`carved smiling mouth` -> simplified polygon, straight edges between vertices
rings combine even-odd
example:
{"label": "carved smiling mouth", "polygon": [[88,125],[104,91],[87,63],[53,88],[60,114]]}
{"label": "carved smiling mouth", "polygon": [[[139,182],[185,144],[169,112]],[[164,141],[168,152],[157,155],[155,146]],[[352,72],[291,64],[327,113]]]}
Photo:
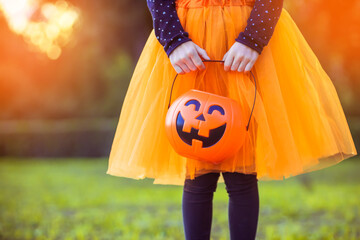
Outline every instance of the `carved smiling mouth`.
{"label": "carved smiling mouth", "polygon": [[192,140],[195,139],[200,141],[203,143],[202,146],[204,148],[210,147],[217,143],[223,136],[226,128],[226,123],[216,128],[209,130],[209,137],[206,137],[198,135],[199,129],[196,129],[192,127],[190,133],[182,131],[184,124],[184,119],[179,111],[176,122],[176,126],[177,132],[180,138],[187,144],[191,146],[192,146]]}

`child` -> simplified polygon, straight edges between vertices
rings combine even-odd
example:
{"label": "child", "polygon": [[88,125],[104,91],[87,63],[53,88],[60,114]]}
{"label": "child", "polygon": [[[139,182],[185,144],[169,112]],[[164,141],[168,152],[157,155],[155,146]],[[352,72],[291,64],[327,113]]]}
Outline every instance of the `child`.
{"label": "child", "polygon": [[[123,104],[110,155],[107,174],[137,179],[154,178],[154,184],[166,184],[183,185],[183,214],[186,239],[210,239],[212,199],[218,181],[225,182],[229,197],[229,222],[231,239],[255,239],[259,205],[257,180],[279,180],[328,167],[357,154],[351,134],[336,91],[331,81],[284,6],[281,0],[148,0],[147,4],[153,18],[154,27],[144,47],[135,69]],[[174,87],[172,98],[176,98],[190,89],[197,89],[231,98],[239,102],[245,116],[249,116],[254,97],[254,83],[250,78],[250,69],[254,74],[257,85],[257,97],[252,119],[244,144],[235,156],[217,165],[180,156],[170,145],[165,132],[165,119],[172,81],[176,73],[180,74]],[[203,59],[224,60],[223,64],[214,62],[202,62]]]}

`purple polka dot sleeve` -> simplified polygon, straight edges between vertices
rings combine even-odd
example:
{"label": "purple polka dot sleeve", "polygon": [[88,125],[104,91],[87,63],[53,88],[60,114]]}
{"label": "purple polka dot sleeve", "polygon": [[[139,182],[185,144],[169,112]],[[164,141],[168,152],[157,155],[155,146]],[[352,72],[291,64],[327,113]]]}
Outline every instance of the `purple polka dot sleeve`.
{"label": "purple polka dot sleeve", "polygon": [[176,47],[185,42],[190,41],[189,35],[183,28],[180,22],[176,11],[175,0],[147,0],[147,5],[153,19],[153,26],[155,34],[158,40],[163,47],[168,57]]}
{"label": "purple polka dot sleeve", "polygon": [[260,54],[265,46],[268,44],[273,33],[281,13],[283,5],[283,0],[256,0],[254,4],[253,8],[247,21],[247,25],[244,31],[240,33],[238,37],[235,40],[255,50]]}

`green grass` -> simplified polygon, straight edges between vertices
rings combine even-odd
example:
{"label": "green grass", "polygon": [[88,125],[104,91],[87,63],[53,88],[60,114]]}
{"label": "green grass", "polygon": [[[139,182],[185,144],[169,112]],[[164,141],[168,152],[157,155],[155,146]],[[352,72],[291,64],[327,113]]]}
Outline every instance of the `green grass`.
{"label": "green grass", "polygon": [[[181,210],[182,186],[152,184],[153,179],[137,180],[116,177],[105,174],[107,166],[107,159],[15,159],[5,158],[0,160],[0,239],[130,239],[152,240],[161,239],[184,239]],[[287,239],[291,240],[312,239],[360,239],[360,159],[354,158],[342,162],[334,166],[281,181],[259,182],[260,202],[260,212],[257,239]],[[229,239],[227,212],[227,204],[228,198],[224,183],[219,183],[214,199],[212,239]]]}

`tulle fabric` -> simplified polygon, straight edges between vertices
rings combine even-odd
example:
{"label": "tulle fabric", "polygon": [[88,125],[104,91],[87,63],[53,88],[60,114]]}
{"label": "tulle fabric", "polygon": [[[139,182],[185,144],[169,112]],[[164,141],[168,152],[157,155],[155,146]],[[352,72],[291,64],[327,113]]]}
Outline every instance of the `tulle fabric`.
{"label": "tulle fabric", "polygon": [[[135,68],[123,105],[110,154],[107,174],[135,179],[154,178],[154,184],[166,184],[183,185],[185,178],[192,178],[210,172],[240,172],[248,174],[257,174],[258,180],[279,180],[328,167],[357,154],[355,147],[336,89],[286,9],[283,9],[271,39],[257,60],[252,70],[256,78],[258,90],[254,111],[244,145],[233,158],[226,160],[219,165],[215,165],[183,157],[175,152],[167,139],[165,131],[165,119],[172,81],[176,74],[163,48],[152,31],[149,36]],[[233,44],[238,34],[244,30],[255,0],[176,0],[176,6],[178,15],[182,25],[194,42],[205,50],[211,59],[220,60]],[[221,63],[206,62],[206,70],[179,75],[174,86],[172,100],[192,88],[210,92],[235,99],[240,103],[245,116],[249,116],[254,96],[254,84],[249,73],[225,72]],[[222,174],[218,182],[224,182]]]}

